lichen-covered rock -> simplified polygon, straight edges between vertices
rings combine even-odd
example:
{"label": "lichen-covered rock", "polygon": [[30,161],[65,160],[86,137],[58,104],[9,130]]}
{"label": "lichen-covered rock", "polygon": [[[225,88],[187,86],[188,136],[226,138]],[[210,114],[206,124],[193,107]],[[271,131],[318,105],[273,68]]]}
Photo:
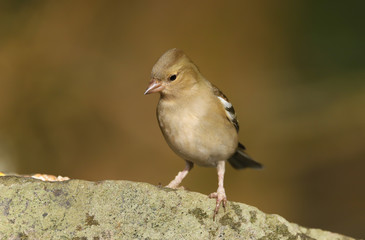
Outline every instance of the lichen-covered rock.
{"label": "lichen-covered rock", "polygon": [[11,176],[2,176],[0,180],[0,239],[125,239],[263,239],[320,239],[343,240],[352,238],[329,232],[316,229],[308,229],[289,222],[277,215],[266,214],[253,207],[241,203],[229,202],[226,213],[221,209],[215,222],[212,218],[215,201],[202,194],[181,190],[173,190],[148,184],[125,181],[109,181],[93,182],[78,180],[72,180],[61,182],[45,182],[31,178]]}

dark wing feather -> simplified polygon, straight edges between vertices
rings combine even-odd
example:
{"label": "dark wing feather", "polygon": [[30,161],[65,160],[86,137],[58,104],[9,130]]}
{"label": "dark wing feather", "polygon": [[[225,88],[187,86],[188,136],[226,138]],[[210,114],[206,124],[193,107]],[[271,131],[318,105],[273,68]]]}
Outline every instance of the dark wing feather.
{"label": "dark wing feather", "polygon": [[228,99],[218,88],[213,85],[212,84],[213,93],[215,94],[222,104],[223,108],[224,107],[227,118],[234,126],[237,132],[239,131],[239,125],[238,121],[236,117],[235,111],[233,107],[233,106]]}

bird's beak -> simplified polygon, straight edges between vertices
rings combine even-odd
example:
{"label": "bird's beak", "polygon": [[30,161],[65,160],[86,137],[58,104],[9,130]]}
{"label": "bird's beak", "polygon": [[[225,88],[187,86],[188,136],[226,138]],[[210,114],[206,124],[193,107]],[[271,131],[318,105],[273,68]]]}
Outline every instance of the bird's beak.
{"label": "bird's beak", "polygon": [[161,82],[162,81],[155,80],[157,79],[152,79],[150,82],[150,83],[144,94],[145,95],[151,93],[153,93],[161,91],[165,88],[164,87]]}

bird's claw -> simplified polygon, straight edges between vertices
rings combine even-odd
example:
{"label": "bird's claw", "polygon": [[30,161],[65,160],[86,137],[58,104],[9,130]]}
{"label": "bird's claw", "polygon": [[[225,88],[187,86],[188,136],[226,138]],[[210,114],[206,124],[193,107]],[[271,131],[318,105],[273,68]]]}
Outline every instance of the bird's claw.
{"label": "bird's claw", "polygon": [[185,190],[187,189],[183,186],[175,186],[177,187],[174,186],[172,187],[168,185],[164,187],[166,187],[167,188],[179,190]]}
{"label": "bird's claw", "polygon": [[216,198],[216,206],[214,211],[213,220],[215,220],[215,217],[217,213],[218,215],[219,208],[222,204],[225,212],[227,203],[227,198],[225,192],[226,191],[216,191],[218,192],[211,193],[209,196],[209,198]]}
{"label": "bird's claw", "polygon": [[167,185],[166,186],[167,188],[176,189],[186,190],[185,189],[185,187],[183,186],[179,186],[179,183],[176,184],[174,181],[172,181]]}

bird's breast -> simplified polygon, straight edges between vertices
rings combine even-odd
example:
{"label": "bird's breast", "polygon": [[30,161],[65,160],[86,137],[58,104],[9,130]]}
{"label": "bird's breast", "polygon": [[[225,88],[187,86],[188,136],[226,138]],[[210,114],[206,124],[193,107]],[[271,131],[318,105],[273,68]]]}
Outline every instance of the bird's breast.
{"label": "bird's breast", "polygon": [[237,134],[234,128],[226,118],[214,113],[210,107],[205,102],[198,100],[190,102],[187,106],[185,103],[175,103],[160,101],[157,110],[157,116],[161,130],[168,144],[174,152],[184,159],[191,161],[199,165],[215,167],[218,161],[225,160],[229,158],[235,151],[238,145]]}

